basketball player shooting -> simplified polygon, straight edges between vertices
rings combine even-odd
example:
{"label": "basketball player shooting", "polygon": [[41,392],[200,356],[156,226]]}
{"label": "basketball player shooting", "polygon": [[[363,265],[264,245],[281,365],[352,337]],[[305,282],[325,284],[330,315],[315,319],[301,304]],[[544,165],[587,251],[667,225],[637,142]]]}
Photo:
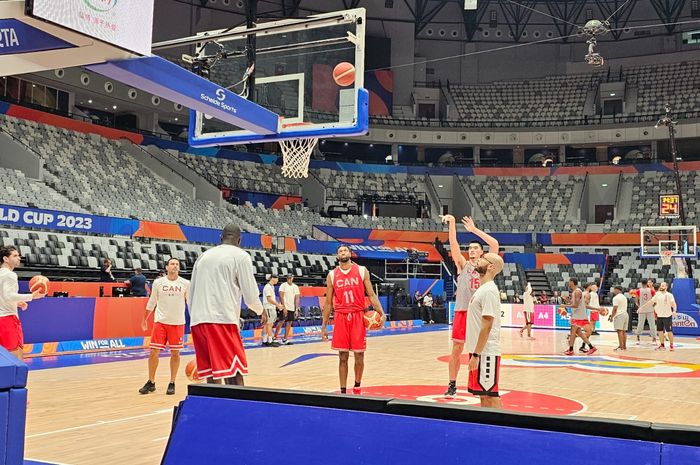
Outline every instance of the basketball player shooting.
{"label": "basketball player shooting", "polygon": [[[456,382],[460,366],[460,358],[463,351],[466,337],[467,321],[467,312],[470,301],[474,293],[480,287],[480,276],[476,269],[477,261],[485,254],[481,242],[475,240],[470,242],[468,248],[468,260],[462,255],[457,237],[456,221],[453,215],[444,215],[441,220],[448,225],[448,231],[451,256],[457,268],[458,277],[457,282],[455,313],[453,321],[452,336],[453,345],[448,366],[449,374],[449,384],[444,396],[452,399],[457,393]],[[462,221],[467,231],[475,235],[487,243],[489,247],[489,253],[498,253],[499,247],[498,241],[494,238],[476,227],[471,217],[465,216]]]}
{"label": "basketball player shooting", "polygon": [[363,314],[365,310],[365,294],[369,299],[375,311],[381,314],[381,328],[386,318],[383,309],[379,300],[373,289],[368,270],[364,267],[352,262],[350,248],[344,245],[337,247],[337,258],[340,264],[327,275],[327,285],[326,298],[323,308],[322,337],[324,341],[328,339],[326,329],[332,308],[335,310],[334,327],[331,348],[339,352],[339,369],[340,389],[341,393],[347,393],[347,378],[349,370],[348,362],[350,350],[354,353],[354,369],[355,381],[352,394],[361,394],[361,384],[364,367],[364,353],[366,349],[366,329]]}

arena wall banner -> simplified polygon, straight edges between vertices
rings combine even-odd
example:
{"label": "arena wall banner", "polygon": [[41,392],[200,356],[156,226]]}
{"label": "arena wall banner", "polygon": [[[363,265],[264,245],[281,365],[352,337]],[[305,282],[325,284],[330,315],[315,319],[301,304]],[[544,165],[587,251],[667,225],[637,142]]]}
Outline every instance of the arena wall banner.
{"label": "arena wall banner", "polygon": [[[381,245],[382,241],[379,241],[377,246],[373,241],[371,245],[365,243],[361,244],[357,244],[351,243],[347,244],[351,251],[353,256],[366,259],[389,260],[401,261],[406,259],[408,255],[404,248],[398,248],[385,245]],[[295,239],[296,251],[302,253],[309,253],[329,255],[336,255],[337,247],[345,242],[333,241],[326,241]]]}
{"label": "arena wall banner", "polygon": [[677,312],[673,320],[674,333],[678,334],[700,336],[700,329],[699,325],[700,321],[700,306],[696,304],[695,285],[694,279],[689,278],[674,278],[672,284],[671,291],[677,303]]}
{"label": "arena wall banner", "polygon": [[[143,331],[140,326],[148,298],[138,297],[112,298],[89,297],[81,298],[58,298],[49,297],[30,303],[28,309],[19,313],[23,328],[25,340],[24,353],[28,356],[39,356],[111,350],[138,349],[148,346],[152,329],[153,320],[149,319],[147,331]],[[301,286],[301,307],[322,306],[325,300],[325,288]],[[247,346],[258,344],[261,338],[261,329],[249,323],[242,323],[241,334]],[[320,321],[316,321],[316,326],[301,326],[293,328],[295,337],[312,337],[317,338],[320,334]],[[385,329],[399,329],[422,325],[422,321],[392,321],[386,323]],[[190,344],[188,323],[186,325],[186,343]],[[383,296],[379,299],[386,309],[387,298]]]}
{"label": "arena wall banner", "polygon": [[63,231],[131,236],[139,229],[140,224],[138,220],[59,211],[32,208],[0,204],[0,223],[18,227],[39,228]]}
{"label": "arena wall banner", "polygon": [[[435,231],[380,230],[361,228],[348,228],[335,226],[315,225],[315,227],[324,233],[340,241],[356,244],[364,244],[368,241],[376,241],[371,244],[374,245],[381,244],[381,241],[394,241],[433,244],[436,238],[444,243],[448,241],[448,237],[447,232]],[[492,234],[501,244],[512,245],[530,245],[532,241],[532,233],[494,233]],[[465,244],[472,240],[478,240],[476,236],[470,233],[458,233],[458,241]]]}
{"label": "arena wall banner", "polygon": [[[535,305],[534,316],[534,323],[533,328],[540,329],[570,329],[570,321],[569,317],[558,314],[556,305]],[[521,328],[524,324],[524,306],[521,304],[511,304],[503,303],[501,306],[501,327],[512,328]],[[614,332],[613,323],[608,321],[607,318],[601,318],[596,326],[596,330]],[[450,322],[454,312],[454,302],[449,302],[448,309],[450,317]]]}

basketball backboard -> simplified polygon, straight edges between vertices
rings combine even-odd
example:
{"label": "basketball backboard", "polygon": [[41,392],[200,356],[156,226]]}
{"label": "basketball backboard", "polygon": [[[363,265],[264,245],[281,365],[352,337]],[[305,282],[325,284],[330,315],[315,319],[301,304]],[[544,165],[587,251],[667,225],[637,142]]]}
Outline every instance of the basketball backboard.
{"label": "basketball backboard", "polygon": [[[245,97],[279,116],[278,132],[271,134],[259,134],[224,122],[198,111],[190,112],[189,142],[191,146],[202,147],[286,140],[290,139],[361,135],[368,131],[368,95],[364,87],[365,9],[360,8],[338,12],[321,14],[301,19],[290,19],[260,23],[252,28],[243,27],[199,33],[196,37],[199,41],[193,48],[192,37],[154,44],[154,52],[169,59],[174,60],[208,78],[217,85]],[[341,87],[334,81],[333,70],[339,63],[351,63],[355,70],[355,81],[347,87]],[[247,78],[252,70],[254,84],[249,89]],[[248,66],[254,61],[254,70]]]}
{"label": "basketball backboard", "polygon": [[647,227],[642,227],[640,233],[640,258],[659,258],[664,251],[672,251],[674,257],[697,257],[697,230],[696,226],[649,226]]}

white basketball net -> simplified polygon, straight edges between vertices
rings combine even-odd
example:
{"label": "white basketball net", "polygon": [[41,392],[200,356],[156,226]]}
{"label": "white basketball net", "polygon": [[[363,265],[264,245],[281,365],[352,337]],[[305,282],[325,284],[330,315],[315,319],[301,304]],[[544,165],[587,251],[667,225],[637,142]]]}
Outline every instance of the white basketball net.
{"label": "white basketball net", "polygon": [[673,255],[673,251],[669,250],[665,251],[661,251],[661,257],[662,265],[671,265]]}
{"label": "white basketball net", "polygon": [[310,157],[318,141],[318,138],[299,138],[279,141],[283,156],[283,161],[282,172],[283,176],[291,178],[304,178],[308,177],[308,170]]}

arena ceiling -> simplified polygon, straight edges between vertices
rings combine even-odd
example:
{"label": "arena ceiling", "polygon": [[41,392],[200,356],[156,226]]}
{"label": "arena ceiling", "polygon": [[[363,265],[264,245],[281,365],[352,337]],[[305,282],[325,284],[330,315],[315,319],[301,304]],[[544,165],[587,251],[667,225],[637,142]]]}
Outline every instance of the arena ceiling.
{"label": "arena ceiling", "polygon": [[[528,29],[542,28],[541,40],[566,42],[576,37],[580,29],[589,19],[609,20],[610,34],[603,40],[623,40],[642,36],[667,35],[700,28],[700,1],[690,0],[478,0],[477,10],[464,10],[464,0],[207,0],[171,0],[180,3],[189,3],[197,7],[211,9],[244,15],[246,11],[252,7],[257,9],[257,16],[261,19],[302,16],[314,13],[361,7],[367,8],[369,21],[394,22],[412,22],[417,39],[480,42],[508,41],[512,42],[531,41],[535,36],[527,33]],[[477,33],[502,26],[509,32],[497,36]],[[457,24],[461,27],[458,32],[444,26]]]}

